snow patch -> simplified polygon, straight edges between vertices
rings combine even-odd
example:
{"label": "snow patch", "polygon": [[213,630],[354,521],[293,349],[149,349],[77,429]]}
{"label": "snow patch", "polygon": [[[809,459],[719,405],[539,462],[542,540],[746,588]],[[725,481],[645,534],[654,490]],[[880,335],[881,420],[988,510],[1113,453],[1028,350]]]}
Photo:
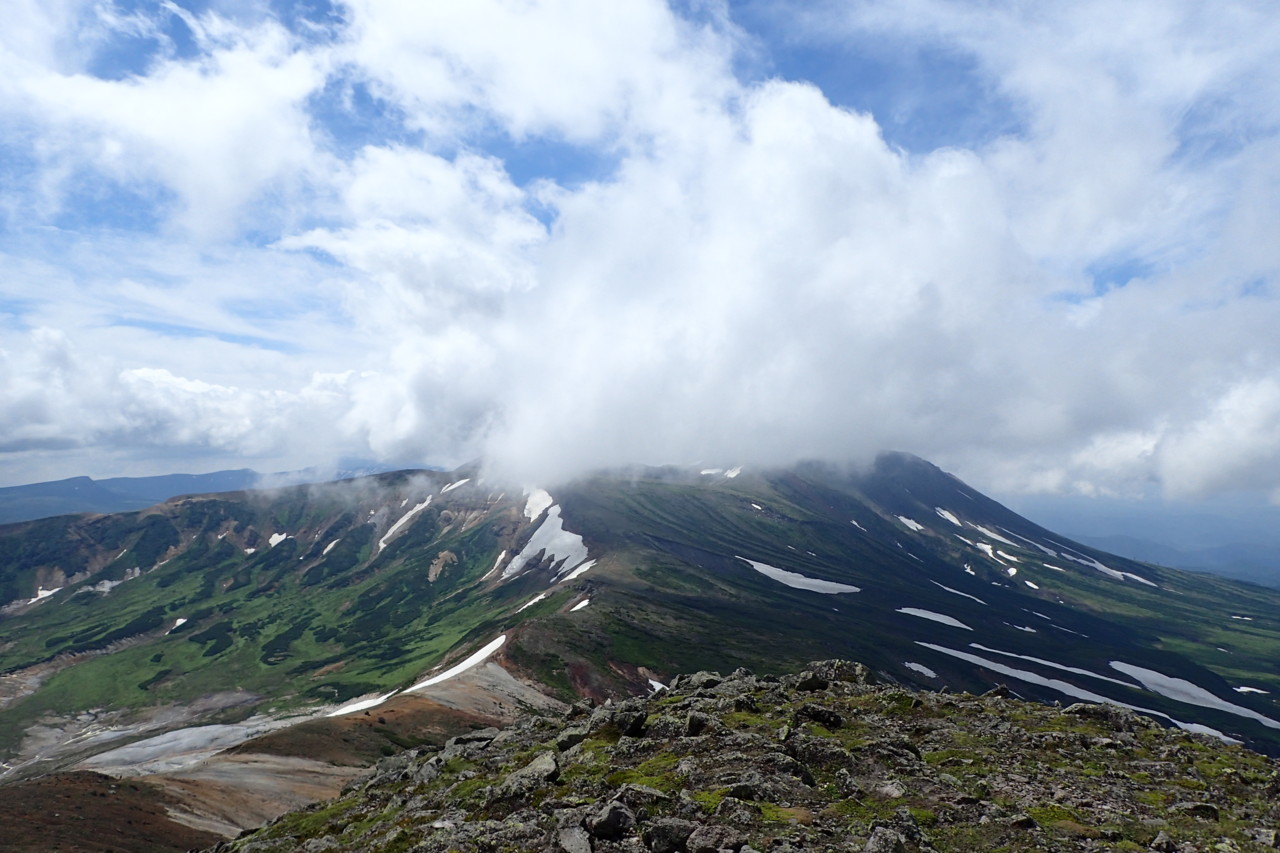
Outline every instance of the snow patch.
{"label": "snow patch", "polygon": [[251,555],[255,553],[257,549],[255,548],[245,548],[243,552],[247,555]]}
{"label": "snow patch", "polygon": [[507,550],[503,550],[498,556],[493,566],[482,579],[482,580],[486,579],[496,571],[507,554]]}
{"label": "snow patch", "polygon": [[978,543],[976,547],[992,559],[996,559],[993,547],[987,543]]}
{"label": "snow patch", "polygon": [[166,633],[166,635],[170,633],[183,625],[187,623],[188,619],[184,617],[180,617],[175,620],[174,624]]}
{"label": "snow patch", "polygon": [[27,604],[33,604],[49,597],[60,591],[63,587],[54,588],[46,590],[42,587],[38,587],[35,597],[29,600]]}
{"label": "snow patch", "polygon": [[1152,587],[1158,587],[1158,585],[1138,575],[1128,572],[1111,569],[1092,558],[1086,557],[1082,558],[1074,557],[1064,552],[1061,556],[1067,559],[1095,569],[1110,577],[1119,580],[1133,580]]}
{"label": "snow patch", "polygon": [[736,558],[749,564],[758,572],[778,582],[790,587],[812,591],[824,594],[855,593],[861,591],[859,587],[841,583],[811,578],[801,574],[784,570],[739,556]]}
{"label": "snow patch", "polygon": [[899,608],[897,612],[906,614],[933,621],[950,626],[960,628],[966,630],[972,630],[971,628],[953,617],[918,608]]}
{"label": "snow patch", "polygon": [[914,532],[918,532],[925,529],[923,525],[905,516],[898,515],[896,516],[899,521]]}
{"label": "snow patch", "polygon": [[570,613],[579,611],[587,607],[590,603],[590,599],[584,599],[573,606],[569,611]]}
{"label": "snow patch", "polygon": [[540,593],[517,609],[516,614],[531,606],[545,599],[547,595],[544,593]]}
{"label": "snow patch", "polygon": [[935,512],[942,518],[952,523],[957,526],[963,527],[962,523],[954,514],[947,510],[940,507],[935,507]]}
{"label": "snow patch", "polygon": [[509,578],[520,574],[534,557],[542,553],[554,563],[562,562],[560,573],[570,571],[588,559],[588,552],[582,537],[563,528],[560,506],[553,505],[546,511],[546,516],[523,549],[503,571],[502,578]]}
{"label": "snow patch", "polygon": [[1233,688],[1236,692],[1242,693],[1261,694],[1268,694],[1270,691],[1248,686],[1240,686]]}
{"label": "snow patch", "polygon": [[867,532],[865,527],[864,527],[856,520],[851,520],[851,523],[860,530]]}
{"label": "snow patch", "polygon": [[1249,621],[1253,621],[1253,617],[1234,615],[1230,617],[1236,620]]}
{"label": "snow patch", "polygon": [[524,510],[524,515],[531,521],[536,520],[543,512],[553,505],[554,502],[549,493],[542,489],[534,489],[530,491]]}
{"label": "snow patch", "polygon": [[988,604],[980,598],[946,586],[936,581],[930,581],[937,586],[950,593],[968,598],[984,605]]}
{"label": "snow patch", "polygon": [[764,509],[760,505],[753,502],[753,503],[750,504],[752,508],[758,511],[762,511]]}
{"label": "snow patch", "polygon": [[469,482],[471,478],[463,478],[463,479],[447,485],[441,490],[440,494],[442,495]]}
{"label": "snow patch", "polygon": [[390,538],[409,522],[413,518],[431,503],[432,497],[428,496],[426,500],[421,503],[416,505],[395,522],[378,543],[378,551],[381,551],[386,545]]}
{"label": "snow patch", "polygon": [[288,533],[274,533],[269,538],[269,545],[273,548],[281,542],[290,537]]}
{"label": "snow patch", "polygon": [[1024,580],[1024,583],[1030,588],[1034,590],[1038,590],[1041,588],[1036,584],[1029,580]]}
{"label": "snow patch", "polygon": [[462,673],[485,660],[501,647],[506,639],[506,634],[499,636],[469,657],[455,666],[438,675],[430,677],[408,688],[405,692],[417,691],[452,678]]}
{"label": "snow patch", "polygon": [[575,579],[583,574],[596,564],[596,560],[592,559],[583,563],[563,577],[560,582],[567,582]]}
{"label": "snow patch", "polygon": [[985,652],[1023,660],[1062,671],[1085,676],[1129,688],[1135,688],[1136,685],[1080,668],[1063,665],[1041,658],[1023,655],[987,647],[977,643],[971,643],[969,647]]}
{"label": "snow patch", "polygon": [[725,472],[725,477],[731,479],[735,478],[741,474],[743,467],[741,466],[736,466]]}
{"label": "snow patch", "polygon": [[918,672],[930,678],[936,678],[938,677],[935,671],[928,667],[922,664],[914,662],[904,662],[903,666],[908,669]]}
{"label": "snow patch", "polygon": [[1013,547],[1018,547],[1017,543],[985,527],[971,522],[972,526],[981,532],[989,538],[993,539]]}
{"label": "snow patch", "polygon": [[983,657],[917,640],[917,644],[941,653],[946,654],[991,670],[997,673],[1051,689],[1080,700],[1097,704],[1109,704],[1129,709],[1146,715],[1168,719],[1176,726],[1188,731],[1210,734],[1226,742],[1237,744],[1241,742],[1207,726],[1179,721],[1164,713],[1118,701],[1084,689],[1068,682],[1044,677],[1035,673],[1006,666]]}
{"label": "snow patch", "polygon": [[1109,666],[1138,680],[1146,689],[1168,698],[1202,707],[1223,711],[1254,720],[1268,727],[1280,729],[1280,723],[1250,709],[1230,703],[1189,681],[1119,661],[1111,661]]}
{"label": "snow patch", "polygon": [[322,556],[327,555],[341,540],[340,538],[332,541],[324,548],[322,552]]}
{"label": "snow patch", "polygon": [[705,476],[708,475],[717,475],[723,473],[724,469],[718,468],[709,468],[700,470],[700,474]]}
{"label": "snow patch", "polygon": [[1010,561],[1015,562],[1021,562],[1018,558],[1008,554],[1005,552],[997,549],[996,553],[998,556]]}
{"label": "snow patch", "polygon": [[647,679],[652,693],[656,693],[658,691],[667,689],[667,686],[661,682],[654,679]]}

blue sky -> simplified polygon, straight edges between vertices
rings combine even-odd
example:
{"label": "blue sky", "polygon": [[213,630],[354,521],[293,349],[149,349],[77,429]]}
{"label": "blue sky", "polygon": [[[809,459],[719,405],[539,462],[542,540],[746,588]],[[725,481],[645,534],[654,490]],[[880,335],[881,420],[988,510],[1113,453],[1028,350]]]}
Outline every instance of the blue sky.
{"label": "blue sky", "polygon": [[1010,493],[1191,497],[1244,493],[1280,498],[1280,336],[1276,336],[1280,206],[1280,25],[1265,2],[1024,4],[1017,2],[516,1],[16,0],[0,48],[0,486],[78,475],[116,476],[248,466],[273,471],[352,458],[445,465],[481,456],[522,481],[550,482],[597,466],[641,462],[767,465],[814,457],[858,460],[888,447],[920,453],[984,488]]}

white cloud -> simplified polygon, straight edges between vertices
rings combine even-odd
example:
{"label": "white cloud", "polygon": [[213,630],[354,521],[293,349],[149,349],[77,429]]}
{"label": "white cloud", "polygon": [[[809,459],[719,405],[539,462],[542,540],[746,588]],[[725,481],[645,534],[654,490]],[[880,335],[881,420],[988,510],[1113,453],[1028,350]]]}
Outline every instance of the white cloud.
{"label": "white cloud", "polygon": [[[604,12],[580,0],[438,4],[359,1],[332,42],[303,40],[272,19],[209,13],[192,20],[197,56],[160,52],[144,75],[112,81],[87,75],[84,44],[148,22],[89,16],[77,5],[19,8],[26,45],[0,40],[18,72],[0,88],[0,110],[27,123],[4,138],[41,163],[4,195],[10,231],[1,299],[24,298],[10,325],[35,343],[5,348],[7,434],[26,442],[272,454],[297,430],[308,453],[328,448],[437,462],[484,453],[529,479],[630,462],[781,463],[808,456],[856,457],[889,447],[917,451],[988,487],[1118,493],[1156,481],[1179,493],[1280,485],[1280,339],[1275,338],[1280,108],[1278,26],[1262,4],[1088,3],[1059,7],[922,1],[790,7],[797,29],[775,37],[919,49],[939,46],[970,61],[981,85],[1017,110],[1016,121],[972,147],[908,153],[883,137],[881,117],[844,109],[805,81],[735,79],[735,62],[771,48],[734,28],[727,4],[707,4],[696,23],[659,2],[627,0]],[[157,225],[28,240],[14,210],[49,226],[86,170],[156,197]],[[595,180],[514,179],[543,148],[598,158]],[[368,83],[374,105],[333,119],[317,92]],[[323,147],[344,133],[359,140],[353,150]]]}

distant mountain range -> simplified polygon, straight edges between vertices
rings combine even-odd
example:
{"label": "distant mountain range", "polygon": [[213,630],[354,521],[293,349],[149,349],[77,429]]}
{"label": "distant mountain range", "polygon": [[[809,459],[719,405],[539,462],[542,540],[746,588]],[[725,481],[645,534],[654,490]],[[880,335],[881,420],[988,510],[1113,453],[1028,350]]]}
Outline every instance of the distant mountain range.
{"label": "distant mountain range", "polygon": [[1280,587],[1280,507],[1261,499],[1248,505],[1232,505],[1215,502],[1196,504],[1092,498],[1071,498],[1052,496],[1022,496],[1012,499],[1012,505],[1025,516],[1084,543],[1136,560],[1195,571],[1204,571],[1274,587]]}
{"label": "distant mountain range", "polygon": [[120,477],[97,480],[83,476],[54,481],[0,488],[0,524],[78,513],[114,513],[146,508],[181,495],[221,493],[257,488],[268,481],[272,487],[355,477],[388,470],[385,466],[359,465],[336,472],[330,471],[308,470],[265,475],[250,469],[226,470],[202,474],[177,474],[143,477]]}
{"label": "distant mountain range", "polygon": [[601,473],[548,492],[489,481],[475,465],[452,472],[401,471],[327,484],[183,497],[138,512],[48,518],[0,526],[0,780],[34,786],[54,770],[144,774],[185,824],[228,836],[340,785],[380,754],[514,717],[534,706],[647,693],[682,672],[747,668],[762,674],[800,670],[808,661],[837,658],[862,661],[887,683],[981,693],[1003,684],[1017,697],[1044,702],[1111,702],[1169,725],[1280,755],[1280,591],[1135,562],[1065,538],[1033,523],[921,459],[886,453],[867,471],[816,463],[775,470],[646,468]]}

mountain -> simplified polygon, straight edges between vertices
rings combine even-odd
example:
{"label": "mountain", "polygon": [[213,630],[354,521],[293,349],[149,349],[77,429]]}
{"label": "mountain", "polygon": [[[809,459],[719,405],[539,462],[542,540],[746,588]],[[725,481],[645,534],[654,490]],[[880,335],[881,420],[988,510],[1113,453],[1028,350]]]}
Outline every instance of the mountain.
{"label": "mountain", "polygon": [[1280,587],[1280,508],[1267,502],[1261,495],[1252,503],[1209,501],[1192,505],[1172,502],[1023,495],[1012,499],[1012,506],[1021,514],[1090,546],[1136,560],[1196,571],[1209,572],[1274,587]]}
{"label": "mountain", "polygon": [[376,466],[358,465],[354,469],[328,477],[313,469],[264,475],[250,469],[225,470],[203,474],[175,474],[145,477],[120,477],[97,480],[83,476],[54,481],[0,488],[0,524],[78,513],[112,513],[143,509],[181,495],[238,491],[255,488],[267,481],[275,486],[300,484],[354,476],[385,470]]}
{"label": "mountain", "polygon": [[1280,754],[1280,591],[1137,563],[1056,536],[916,457],[886,453],[867,471],[813,463],[782,470],[644,469],[600,473],[547,493],[488,482],[475,465],[455,472],[403,471],[322,485],[185,497],[134,513],[51,518],[0,527],[0,749],[4,779],[17,790],[63,772],[88,789],[105,784],[97,772],[135,780],[182,825],[227,837],[308,801],[333,794],[379,756],[568,702],[643,694],[681,672],[746,668],[767,676],[833,657],[863,661],[885,682],[979,694],[1005,684],[1015,697],[1045,702],[1112,702],[1172,726]]}
{"label": "mountain", "polygon": [[200,475],[177,474],[152,477],[93,479],[81,476],[63,480],[0,488],[0,524],[77,513],[110,513],[142,509],[182,494],[208,493],[241,490],[253,487],[262,476],[248,468]]}
{"label": "mountain", "polygon": [[780,677],[702,672],[680,677],[671,689],[604,708],[578,703],[559,718],[531,717],[506,730],[485,729],[385,760],[328,804],[284,816],[255,833],[215,848],[215,853],[418,851],[538,850],[691,853],[821,850],[839,851],[1110,850],[1258,850],[1276,847],[1280,816],[1280,776],[1273,761],[1202,736],[1162,728],[1150,719],[1109,706],[1079,703],[1059,709],[1000,697],[909,691],[895,685],[875,685],[862,665],[827,660]]}

